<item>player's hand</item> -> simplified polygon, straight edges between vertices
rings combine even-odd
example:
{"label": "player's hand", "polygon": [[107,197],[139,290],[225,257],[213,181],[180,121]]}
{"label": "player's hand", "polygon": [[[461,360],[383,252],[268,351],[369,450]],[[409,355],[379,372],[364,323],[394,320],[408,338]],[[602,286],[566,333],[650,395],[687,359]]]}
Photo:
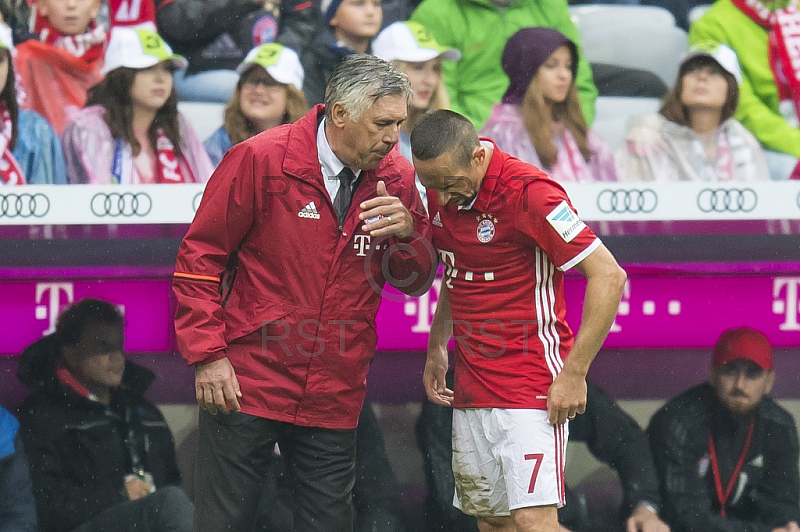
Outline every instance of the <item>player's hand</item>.
{"label": "player's hand", "polygon": [[218,411],[227,414],[231,410],[239,413],[240,409],[238,398],[242,396],[239,384],[232,366],[226,357],[206,364],[195,366],[195,380],[196,398],[200,408],[207,410],[211,415],[216,415]]}
{"label": "player's hand", "polygon": [[129,475],[125,477],[124,485],[125,485],[126,492],[130,501],[134,501],[147,496],[152,492],[152,486],[135,475]]}
{"label": "player's hand", "polygon": [[452,403],[454,395],[452,390],[446,388],[446,382],[445,377],[449,364],[446,346],[442,347],[429,347],[423,375],[423,383],[426,394],[430,401],[440,406],[452,406]]}
{"label": "player's hand", "polygon": [[563,369],[557,376],[549,389],[547,402],[548,418],[551,425],[563,424],[569,419],[573,419],[576,414],[584,414],[586,405],[587,387],[584,375],[571,372]]}
{"label": "player's hand", "polygon": [[652,510],[644,506],[637,506],[633,511],[631,515],[626,522],[626,532],[670,532],[670,528],[662,521],[658,517]]}
{"label": "player's hand", "polygon": [[362,230],[369,232],[372,237],[397,235],[402,238],[409,236],[414,228],[414,221],[410,212],[397,197],[389,196],[384,181],[380,180],[377,185],[377,197],[368,200],[359,204],[362,211],[359,215],[360,221],[365,221]]}

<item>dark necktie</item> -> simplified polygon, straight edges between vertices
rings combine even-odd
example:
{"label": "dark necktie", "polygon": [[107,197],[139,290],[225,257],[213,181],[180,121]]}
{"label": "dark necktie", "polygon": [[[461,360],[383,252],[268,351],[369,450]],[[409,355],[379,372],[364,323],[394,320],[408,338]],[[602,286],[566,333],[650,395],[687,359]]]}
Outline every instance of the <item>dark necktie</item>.
{"label": "dark necktie", "polygon": [[337,214],[340,225],[344,224],[343,223],[352,199],[352,184],[355,179],[355,175],[350,168],[345,166],[337,176],[339,180],[339,187],[333,203]]}

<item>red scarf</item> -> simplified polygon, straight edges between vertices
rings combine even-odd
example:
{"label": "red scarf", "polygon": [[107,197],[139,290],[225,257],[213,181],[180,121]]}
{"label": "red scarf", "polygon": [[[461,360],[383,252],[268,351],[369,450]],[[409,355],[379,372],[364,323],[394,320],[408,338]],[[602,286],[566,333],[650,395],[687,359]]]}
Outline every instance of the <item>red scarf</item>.
{"label": "red scarf", "polygon": [[772,11],[757,0],[732,0],[733,4],[754,21],[769,31],[769,61],[778,90],[780,101],[790,100],[794,104],[795,114],[800,118],[800,10],[798,10],[798,0],[793,0],[784,8]]}
{"label": "red scarf", "polygon": [[155,31],[155,9],[153,0],[109,0],[109,8],[112,27],[119,26],[137,26],[143,24],[152,24]]}
{"label": "red scarf", "polygon": [[10,113],[5,103],[3,101],[0,105],[0,152],[2,152],[2,156],[0,156],[0,182],[4,185],[21,185],[26,183],[24,175],[12,153],[11,149],[9,148],[12,136],[13,128]]}
{"label": "red scarf", "polygon": [[[184,176],[181,167],[180,161],[175,153],[174,146],[171,141],[165,134],[162,128],[157,129],[156,148],[157,148],[156,159],[157,168],[156,177],[156,182],[161,183],[180,183],[195,182],[192,176]],[[189,174],[192,174],[187,164],[186,169]]]}
{"label": "red scarf", "polygon": [[45,17],[37,16],[36,28],[41,41],[64,50],[88,63],[93,63],[103,58],[106,39],[106,32],[104,28],[97,25],[95,21],[91,21],[86,31],[79,35],[63,35],[51,25]]}

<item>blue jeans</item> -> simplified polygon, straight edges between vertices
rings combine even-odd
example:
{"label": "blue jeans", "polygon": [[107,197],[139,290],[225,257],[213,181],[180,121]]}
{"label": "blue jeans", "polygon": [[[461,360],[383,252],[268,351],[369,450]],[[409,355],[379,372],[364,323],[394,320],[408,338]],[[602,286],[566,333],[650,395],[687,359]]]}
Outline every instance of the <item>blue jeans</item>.
{"label": "blue jeans", "polygon": [[232,98],[239,75],[233,70],[216,70],[202,71],[187,75],[185,69],[174,72],[174,86],[182,101],[193,101],[226,103]]}

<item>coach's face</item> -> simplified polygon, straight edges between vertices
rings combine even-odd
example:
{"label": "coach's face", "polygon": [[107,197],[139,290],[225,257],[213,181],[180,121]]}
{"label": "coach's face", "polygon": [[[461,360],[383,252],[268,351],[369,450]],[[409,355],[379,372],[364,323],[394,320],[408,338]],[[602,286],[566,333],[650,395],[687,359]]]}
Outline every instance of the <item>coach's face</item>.
{"label": "coach's face", "polygon": [[367,170],[375,169],[398,142],[400,128],[407,117],[407,100],[401,96],[387,96],[379,99],[371,106],[367,108],[357,120],[353,121],[349,114],[339,102],[334,103],[331,113],[333,126],[340,130],[342,142],[334,150],[337,157],[346,165],[352,168]]}

